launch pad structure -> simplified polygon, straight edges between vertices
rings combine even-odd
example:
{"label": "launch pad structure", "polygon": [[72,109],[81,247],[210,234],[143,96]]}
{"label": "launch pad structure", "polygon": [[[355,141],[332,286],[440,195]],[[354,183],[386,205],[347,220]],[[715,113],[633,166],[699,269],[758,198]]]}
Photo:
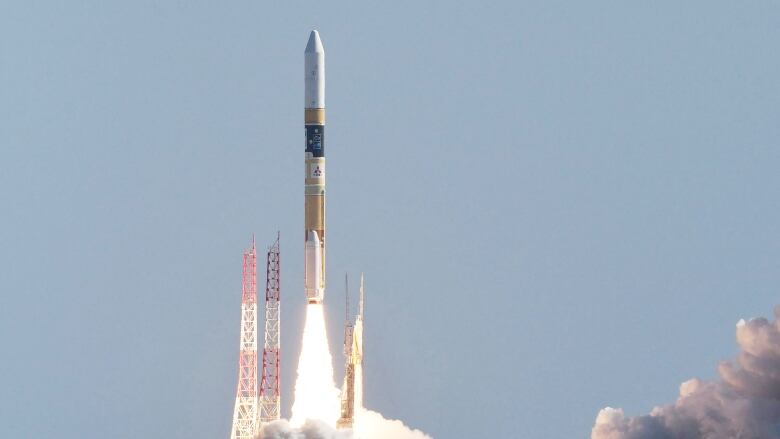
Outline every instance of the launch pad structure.
{"label": "launch pad structure", "polygon": [[257,258],[254,236],[251,245],[243,254],[241,324],[238,384],[231,431],[231,439],[254,439],[263,424],[280,418],[280,394],[279,390],[280,374],[279,314],[280,304],[280,261],[279,234],[267,253],[266,269],[265,332],[260,385],[258,390],[258,363],[257,346],[258,342],[257,321]]}
{"label": "launch pad structure", "polygon": [[277,239],[267,252],[266,281],[264,349],[262,360],[262,375],[259,394],[260,402],[260,424],[280,419],[280,319],[279,315],[280,309],[280,291],[281,287],[280,264],[279,233]]}
{"label": "launch pad structure", "polygon": [[363,276],[361,273],[359,296],[358,312],[353,325],[349,317],[349,299],[348,282],[345,278],[346,318],[344,337],[345,375],[341,395],[341,404],[340,417],[337,421],[337,428],[342,429],[353,428],[354,422],[355,408],[363,405],[363,398],[362,393],[363,383],[355,380],[362,380],[363,356],[363,335],[364,299],[364,285]]}
{"label": "launch pad structure", "polygon": [[231,439],[252,439],[255,435],[258,414],[257,399],[257,304],[256,283],[256,253],[254,237],[250,248],[243,253],[241,325],[239,361],[239,372],[237,389],[231,433]]}

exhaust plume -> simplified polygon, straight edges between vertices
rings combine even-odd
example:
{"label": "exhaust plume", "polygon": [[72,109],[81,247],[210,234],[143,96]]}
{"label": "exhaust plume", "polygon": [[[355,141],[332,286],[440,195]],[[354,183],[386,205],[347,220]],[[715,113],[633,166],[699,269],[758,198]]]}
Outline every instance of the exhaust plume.
{"label": "exhaust plume", "polygon": [[362,367],[358,365],[355,372],[355,408],[353,429],[335,429],[336,421],[339,415],[341,398],[333,380],[332,358],[330,353],[325,330],[324,311],[321,304],[308,304],[302,343],[302,351],[299,359],[297,380],[295,386],[295,400],[293,404],[291,421],[281,420],[264,425],[259,434],[258,439],[432,439],[423,432],[406,427],[401,421],[385,419],[381,414],[364,408],[362,403],[363,387],[363,374]]}
{"label": "exhaust plume", "polygon": [[306,420],[319,420],[334,428],[339,415],[340,407],[339,390],[334,384],[332,358],[328,346],[323,304],[307,304],[305,327],[302,340],[302,349],[299,359],[292,411],[291,424],[296,427],[303,426]]}
{"label": "exhaust plume", "polygon": [[681,384],[679,398],[672,404],[654,408],[649,414],[635,417],[626,417],[621,409],[605,408],[599,412],[592,430],[591,439],[780,439],[780,305],[774,309],[775,321],[771,322],[763,318],[738,321],[736,329],[736,338],[740,351],[735,362],[722,362],[718,368],[720,379],[716,381],[689,380]]}

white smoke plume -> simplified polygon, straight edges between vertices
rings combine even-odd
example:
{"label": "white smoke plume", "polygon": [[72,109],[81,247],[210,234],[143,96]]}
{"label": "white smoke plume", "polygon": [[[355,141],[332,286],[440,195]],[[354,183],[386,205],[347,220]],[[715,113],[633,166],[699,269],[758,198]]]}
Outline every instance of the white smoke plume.
{"label": "white smoke plume", "polygon": [[258,439],[352,439],[353,437],[351,430],[337,430],[326,423],[322,421],[314,420],[308,420],[299,428],[292,427],[287,420],[280,420],[264,425],[259,434]]}
{"label": "white smoke plume", "polygon": [[386,419],[376,412],[360,408],[355,412],[355,424],[354,429],[337,430],[323,421],[306,420],[302,426],[298,428],[294,427],[286,420],[275,421],[264,426],[259,433],[258,439],[431,439],[431,437],[420,431],[408,428],[400,421]]}
{"label": "white smoke plume", "polygon": [[775,322],[762,318],[738,321],[736,332],[736,339],[740,349],[735,363],[723,361],[718,368],[720,379],[716,381],[689,380],[680,385],[680,395],[673,404],[654,408],[650,414],[634,417],[626,417],[621,409],[605,408],[598,415],[591,433],[591,439],[780,439],[780,305],[775,310]]}
{"label": "white smoke plume", "polygon": [[390,420],[386,419],[379,413],[363,408],[358,408],[356,412],[355,418],[354,439],[431,439],[431,437],[419,430],[410,428],[406,426],[399,420]]}

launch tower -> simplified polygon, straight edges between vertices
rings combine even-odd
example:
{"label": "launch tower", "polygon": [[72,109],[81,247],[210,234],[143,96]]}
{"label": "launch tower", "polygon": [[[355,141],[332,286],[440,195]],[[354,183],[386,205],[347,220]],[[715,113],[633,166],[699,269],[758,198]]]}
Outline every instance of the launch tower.
{"label": "launch tower", "polygon": [[260,424],[280,419],[280,344],[279,340],[280,332],[279,320],[280,302],[280,263],[279,234],[277,239],[267,252],[267,267],[265,313],[265,328],[264,347],[262,359],[262,375],[259,394],[260,402]]}
{"label": "launch tower", "polygon": [[363,400],[362,392],[363,386],[362,380],[363,372],[363,343],[364,289],[363,277],[361,273],[360,292],[358,310],[354,325],[350,321],[348,316],[345,328],[344,353],[345,357],[345,376],[342,389],[341,404],[341,415],[337,422],[337,428],[353,428],[355,408],[362,406]]}
{"label": "launch tower", "polygon": [[258,409],[257,388],[257,324],[256,257],[255,243],[253,238],[251,247],[244,252],[243,257],[241,325],[239,361],[239,372],[237,389],[231,433],[231,439],[253,439],[257,429]]}

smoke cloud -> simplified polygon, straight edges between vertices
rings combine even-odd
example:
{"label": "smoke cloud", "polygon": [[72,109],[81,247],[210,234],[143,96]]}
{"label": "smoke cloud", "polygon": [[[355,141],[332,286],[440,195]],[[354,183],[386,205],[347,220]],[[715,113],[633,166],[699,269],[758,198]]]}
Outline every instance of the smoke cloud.
{"label": "smoke cloud", "polygon": [[308,420],[299,428],[292,427],[287,420],[280,420],[268,424],[262,427],[257,439],[353,439],[352,431],[347,430],[337,430],[326,423],[321,421],[312,420]]}
{"label": "smoke cloud", "polygon": [[324,422],[316,420],[306,420],[301,427],[297,428],[292,426],[287,420],[280,420],[265,425],[259,433],[258,439],[431,439],[431,437],[420,431],[408,428],[399,420],[387,420],[378,413],[370,410],[359,408],[355,415],[355,430],[338,430]]}
{"label": "smoke cloud", "polygon": [[774,309],[775,321],[771,322],[763,318],[738,321],[736,331],[736,338],[740,351],[735,362],[722,362],[718,368],[720,379],[716,381],[689,380],[681,384],[679,398],[672,404],[654,408],[650,414],[634,417],[626,417],[621,409],[605,408],[599,412],[592,430],[591,439],[780,439],[780,305]]}
{"label": "smoke cloud", "polygon": [[431,439],[431,437],[419,430],[411,429],[403,424],[400,420],[389,420],[384,418],[380,413],[363,408],[359,408],[356,412],[355,421],[355,433],[354,437],[357,439]]}

